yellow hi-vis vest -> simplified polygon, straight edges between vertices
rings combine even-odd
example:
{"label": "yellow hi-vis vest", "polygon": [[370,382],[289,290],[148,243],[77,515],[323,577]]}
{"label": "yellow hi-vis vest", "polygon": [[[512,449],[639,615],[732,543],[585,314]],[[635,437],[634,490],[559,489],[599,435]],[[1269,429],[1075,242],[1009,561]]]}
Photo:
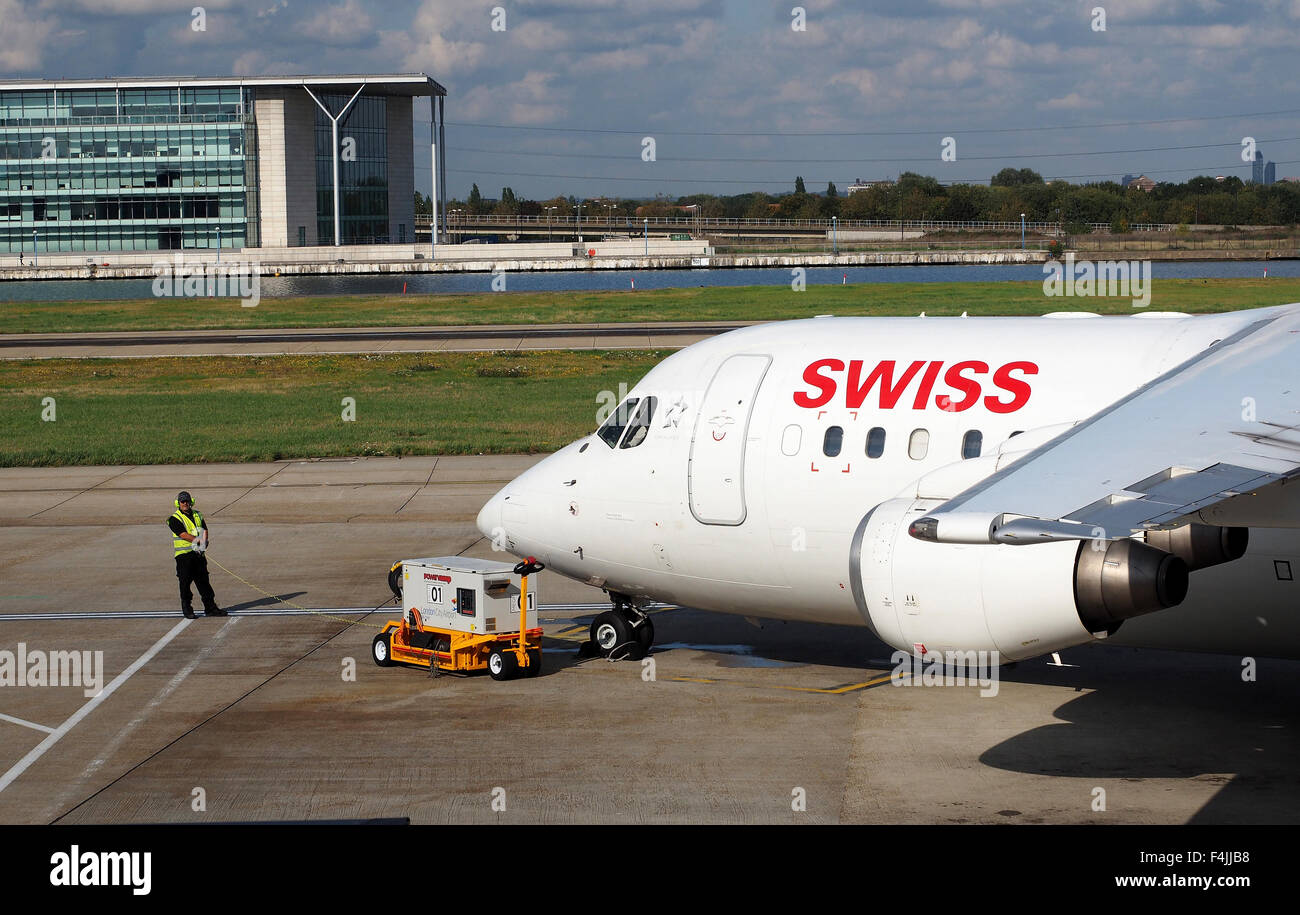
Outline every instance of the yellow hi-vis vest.
{"label": "yellow hi-vis vest", "polygon": [[[192,509],[193,515],[193,520],[186,516],[184,512],[177,509],[171,517],[180,519],[186,528],[185,532],[194,537],[198,536],[202,527],[203,519],[201,513],[196,509]],[[173,534],[174,555],[178,556],[191,550],[191,543]]]}

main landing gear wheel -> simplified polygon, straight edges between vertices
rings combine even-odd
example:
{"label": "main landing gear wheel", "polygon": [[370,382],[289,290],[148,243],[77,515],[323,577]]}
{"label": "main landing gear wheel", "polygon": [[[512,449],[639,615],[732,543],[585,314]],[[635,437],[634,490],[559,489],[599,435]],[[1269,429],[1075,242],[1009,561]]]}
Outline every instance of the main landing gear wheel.
{"label": "main landing gear wheel", "polygon": [[593,620],[590,629],[591,641],[602,656],[608,658],[612,657],[617,658],[625,657],[627,648],[636,644],[635,636],[629,622],[620,614],[614,611],[604,611]]}
{"label": "main landing gear wheel", "polygon": [[593,621],[590,628],[591,643],[602,656],[615,660],[640,660],[648,654],[654,638],[654,629],[649,617],[624,605],[618,605],[615,609],[601,613]]}
{"label": "main landing gear wheel", "polygon": [[496,648],[490,652],[488,660],[488,670],[492,679],[499,681],[510,680],[517,676],[519,671],[519,664],[513,650]]}
{"label": "main landing gear wheel", "polygon": [[648,654],[654,641],[654,625],[649,615],[644,615],[640,623],[635,629],[635,635],[642,652],[642,657]]}
{"label": "main landing gear wheel", "polygon": [[389,633],[381,633],[375,637],[372,643],[372,658],[378,666],[385,667],[392,666],[390,637]]}

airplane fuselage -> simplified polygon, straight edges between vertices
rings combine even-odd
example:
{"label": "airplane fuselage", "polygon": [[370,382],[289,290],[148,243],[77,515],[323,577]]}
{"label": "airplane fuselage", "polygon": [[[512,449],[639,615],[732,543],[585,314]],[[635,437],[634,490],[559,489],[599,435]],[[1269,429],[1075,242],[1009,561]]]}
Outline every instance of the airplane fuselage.
{"label": "airplane fuselage", "polygon": [[[1013,454],[1041,444],[1249,323],[1250,312],[1198,317],[1149,313],[1123,318],[825,318],[757,326],[726,334],[673,354],[636,384],[623,407],[600,430],[543,460],[496,495],[479,516],[480,529],[512,554],[537,556],[554,571],[638,600],[658,600],[742,615],[873,627],[892,644],[911,642],[908,617],[943,611],[918,604],[906,582],[875,578],[864,584],[860,528],[873,507],[899,498],[940,502],[981,480]],[[1144,643],[1243,651],[1263,642],[1266,654],[1294,654],[1300,645],[1300,630],[1281,609],[1295,602],[1291,583],[1276,577],[1275,560],[1300,570],[1300,537],[1293,531],[1264,530],[1242,561],[1196,573],[1190,599],[1181,607],[1130,622],[1123,634]],[[1275,619],[1263,627],[1229,619],[1221,602],[1239,588]],[[899,626],[889,635],[880,628],[880,603],[897,606]],[[1058,545],[969,547],[976,550],[1048,551]],[[943,545],[932,545],[935,577],[945,575]],[[1036,643],[1021,649],[1027,655],[1054,648]]]}

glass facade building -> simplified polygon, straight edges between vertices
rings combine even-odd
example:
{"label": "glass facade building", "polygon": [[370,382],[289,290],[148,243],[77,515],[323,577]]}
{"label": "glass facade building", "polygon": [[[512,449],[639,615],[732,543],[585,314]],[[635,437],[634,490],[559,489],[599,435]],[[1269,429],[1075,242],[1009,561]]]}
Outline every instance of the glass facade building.
{"label": "glass facade building", "polygon": [[173,250],[221,246],[236,248],[257,245],[256,208],[249,208],[249,188],[256,186],[255,130],[240,86],[187,89],[179,88],[0,91],[0,190],[5,204],[0,211],[0,251],[72,251]]}
{"label": "glass facade building", "polygon": [[[341,232],[343,244],[366,244],[398,242],[389,236],[386,105],[384,98],[361,96],[355,101],[340,121],[339,132],[343,140],[340,158],[340,191],[342,202]],[[318,109],[315,124],[317,223],[318,244],[333,244],[333,182],[331,149],[332,133],[330,120]],[[326,94],[318,97],[335,114],[349,102],[349,96]]]}
{"label": "glass facade building", "polygon": [[0,254],[191,250],[334,244],[333,177],[330,121],[309,98],[312,94],[336,113],[360,87],[361,93],[339,124],[342,244],[414,242],[411,99],[422,95],[434,98],[430,127],[436,137],[445,90],[423,73],[386,76],[124,79],[93,81],[0,80]]}

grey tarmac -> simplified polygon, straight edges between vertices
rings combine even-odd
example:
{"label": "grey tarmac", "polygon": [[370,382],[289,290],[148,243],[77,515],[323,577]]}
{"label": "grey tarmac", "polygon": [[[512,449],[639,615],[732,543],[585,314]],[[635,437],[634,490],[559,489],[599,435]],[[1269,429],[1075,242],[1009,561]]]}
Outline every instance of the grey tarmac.
{"label": "grey tarmac", "polygon": [[[482,502],[538,456],[463,456],[286,461],[268,464],[0,469],[0,649],[103,651],[105,695],[91,700],[80,687],[0,686],[0,823],[196,822],[409,817],[416,823],[556,822],[893,823],[1247,823],[1300,821],[1295,770],[1300,663],[1260,659],[1258,681],[1242,683],[1240,658],[1105,646],[1063,652],[1064,667],[1040,659],[1003,672],[996,697],[981,698],[978,687],[902,687],[891,683],[890,650],[864,629],[763,622],[673,607],[657,610],[654,667],[579,658],[576,650],[605,595],[542,572],[545,670],[538,679],[505,682],[374,666],[368,646],[393,606],[368,614],[334,608],[374,607],[389,597],[384,574],[396,558],[449,554],[497,558],[473,524]],[[182,487],[194,493],[213,530],[210,556],[257,588],[212,569],[217,598],[233,615],[181,623],[165,517]],[[140,619],[79,618],[104,611],[172,611],[175,617]],[[325,614],[262,614],[280,605],[262,591]],[[22,619],[37,612],[69,618]]]}

